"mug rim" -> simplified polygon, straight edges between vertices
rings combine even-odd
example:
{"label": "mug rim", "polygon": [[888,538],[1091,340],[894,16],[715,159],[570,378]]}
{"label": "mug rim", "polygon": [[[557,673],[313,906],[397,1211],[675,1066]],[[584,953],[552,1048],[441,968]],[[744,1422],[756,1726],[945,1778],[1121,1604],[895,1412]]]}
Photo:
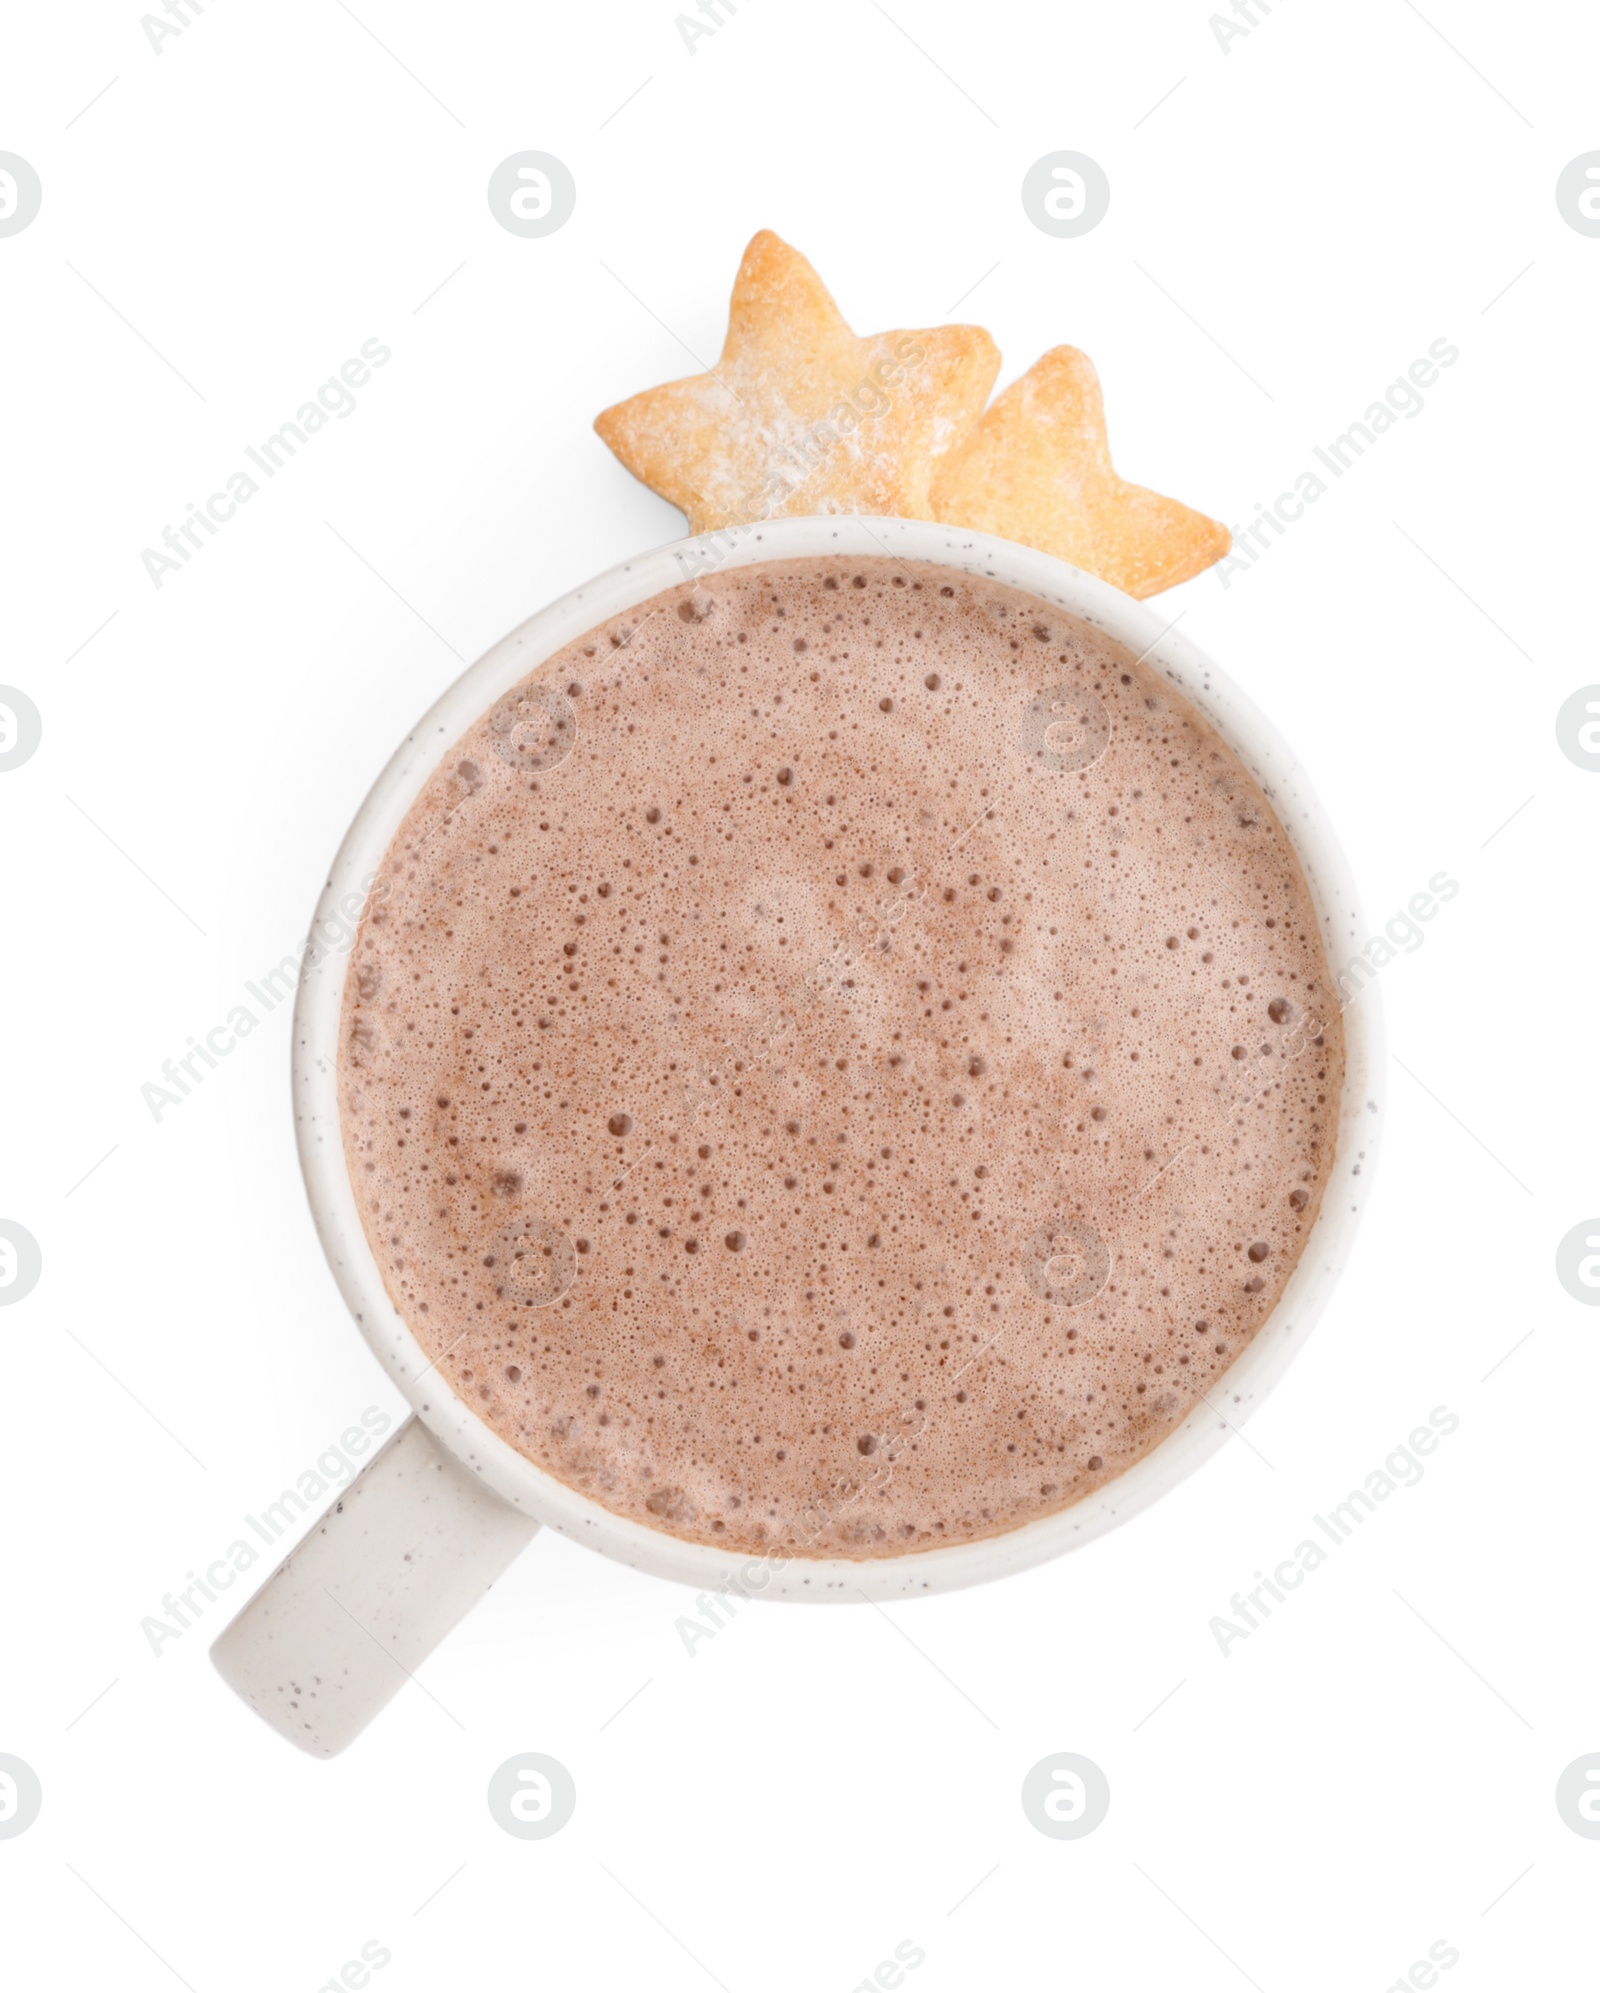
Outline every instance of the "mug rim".
{"label": "mug rim", "polygon": [[[1236,1408],[1228,1420],[1202,1397],[1185,1419],[1130,1467],[1068,1507],[969,1542],[862,1558],[724,1552],[621,1517],[537,1466],[493,1431],[440,1377],[390,1296],[367,1238],[346,1163],[338,1103],[337,1036],[353,947],[301,976],[294,1012],[292,1081],[298,1150],[315,1227],[339,1289],[370,1347],[431,1433],[500,1496],[544,1525],[639,1570],[704,1589],[791,1599],[887,1599],[948,1591],[1035,1566],[1097,1538],[1157,1501],[1215,1454],[1281,1378],[1319,1317],[1345,1265],[1370,1191],[1382,1117],[1376,1092],[1383,1067],[1382,1010],[1373,986],[1344,1006],[1346,1064],[1334,1158],[1315,1222],[1277,1305],[1212,1390],[1226,1389]],[[696,575],[777,560],[897,555],[1000,581],[1079,618],[1136,651],[1217,729],[1260,786],[1292,843],[1317,913],[1331,983],[1368,936],[1353,876],[1325,812],[1288,746],[1254,704],[1189,640],[1121,590],[1037,550],[978,533],[916,520],[821,515],[771,520],[670,543],[620,563],[535,612],[464,670],[410,731],[361,802],[330,869],[311,932],[341,921],[341,901],[364,896],[406,814],[447,753],[501,696],[576,638]]]}

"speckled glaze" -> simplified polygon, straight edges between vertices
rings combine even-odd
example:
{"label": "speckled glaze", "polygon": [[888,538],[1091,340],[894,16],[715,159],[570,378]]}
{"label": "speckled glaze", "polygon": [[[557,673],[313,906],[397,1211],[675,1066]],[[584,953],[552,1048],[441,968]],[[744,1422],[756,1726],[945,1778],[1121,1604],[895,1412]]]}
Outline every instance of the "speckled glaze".
{"label": "speckled glaze", "polygon": [[332,1757],[347,1748],[537,1533],[537,1521],[493,1496],[413,1417],[387,1441],[224,1631],[210,1650],[213,1663],[235,1692],[278,1733],[311,1756]]}
{"label": "speckled glaze", "polygon": [[[390,1299],[363,1230],[346,1169],[335,1067],[343,978],[330,973],[302,981],[295,1018],[293,1083],[299,1147],[314,1219],[338,1284],[362,1332],[429,1430],[492,1494],[530,1517],[635,1568],[701,1588],[732,1587],[765,1597],[834,1600],[887,1599],[948,1590],[1028,1568],[1104,1534],[1190,1476],[1252,1412],[1302,1347],[1345,1262],[1370,1188],[1381,1120],[1383,1061],[1378,993],[1370,988],[1344,1014],[1347,1061],[1334,1167],[1319,1217],[1275,1312],[1225,1375],[1229,1421],[1202,1405],[1137,1465],[1076,1506],[982,1541],[869,1560],[750,1560],[676,1538],[614,1515],[537,1468],[488,1429],[440,1380]],[[1348,960],[1367,938],[1352,878],[1319,804],[1289,750],[1251,703],[1157,611],[1035,550],[922,521],[817,517],[779,520],[652,550],[556,601],[504,638],[458,680],[410,734],[368,795],[337,856],[318,909],[319,918],[375,871],[410,806],[447,750],[497,699],[553,653],[598,624],[701,572],[780,559],[895,555],[992,577],[1098,626],[1146,658],[1216,727],[1260,785],[1295,845],[1314,899],[1330,963]]]}

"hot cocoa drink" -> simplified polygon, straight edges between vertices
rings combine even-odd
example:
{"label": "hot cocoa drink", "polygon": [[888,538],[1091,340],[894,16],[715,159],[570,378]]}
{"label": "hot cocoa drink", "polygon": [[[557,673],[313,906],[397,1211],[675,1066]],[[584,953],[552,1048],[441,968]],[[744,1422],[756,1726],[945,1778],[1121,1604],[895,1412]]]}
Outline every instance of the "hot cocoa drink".
{"label": "hot cocoa drink", "polygon": [[701,577],[595,630],[548,661],[453,746],[404,820],[354,949],[344,999],[339,1072],[344,1143],[367,1234],[391,1295],[448,1387],[535,1465],[617,1514],[694,1541],[757,1555],[882,1557],[994,1535],[1069,1505],[1137,1460],[1186,1418],[1271,1314],[1311,1230],[1333,1161],[1345,1053],[1311,897],[1288,837],[1242,762],[1156,668],[1084,622],[998,582],[889,559],[779,561]]}

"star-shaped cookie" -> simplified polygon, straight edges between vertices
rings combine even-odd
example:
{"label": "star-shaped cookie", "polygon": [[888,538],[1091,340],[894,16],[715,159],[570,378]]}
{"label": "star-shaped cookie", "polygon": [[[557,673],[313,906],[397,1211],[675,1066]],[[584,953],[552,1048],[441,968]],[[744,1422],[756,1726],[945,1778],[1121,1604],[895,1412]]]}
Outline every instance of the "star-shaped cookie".
{"label": "star-shaped cookie", "polygon": [[1040,548],[1143,599],[1193,576],[1226,554],[1232,539],[1225,526],[1173,500],[1120,478],[1111,463],[1100,385],[1092,361],[1075,348],[1060,346],[1047,352],[991,405],[973,434],[949,453],[935,475],[934,518]]}
{"label": "star-shaped cookie", "polygon": [[845,513],[933,518],[931,482],[941,459],[976,424],[998,371],[999,353],[986,330],[961,325],[856,338],[808,260],[768,230],[748,244],[736,279],[722,357],[713,371],[649,389],[603,411],[593,426],[625,466],[687,515],[691,534],[789,514]]}

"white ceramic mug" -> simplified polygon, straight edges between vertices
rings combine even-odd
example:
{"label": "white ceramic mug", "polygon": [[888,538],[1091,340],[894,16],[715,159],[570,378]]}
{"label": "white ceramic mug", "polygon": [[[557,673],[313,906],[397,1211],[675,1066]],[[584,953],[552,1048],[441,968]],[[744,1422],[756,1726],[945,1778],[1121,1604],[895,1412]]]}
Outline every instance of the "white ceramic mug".
{"label": "white ceramic mug", "polygon": [[[341,1291],[368,1342],[415,1411],[219,1638],[212,1656],[227,1681],[285,1737],[320,1756],[345,1748],[544,1524],[636,1568],[707,1591],[798,1600],[888,1599],[952,1589],[1033,1566],[1101,1535],[1184,1480],[1225,1441],[1231,1426],[1205,1402],[1138,1463],[1073,1506],[991,1538],[884,1558],[748,1558],[686,1541],[610,1512],[531,1463],[493,1432],[442,1381],[389,1296],[358,1215],[341,1133],[336,1065],[345,957],[339,968],[302,979],[294,1023],[293,1088],[301,1159],[316,1226]],[[505,693],[570,641],[698,573],[793,558],[892,555],[992,577],[1097,626],[1147,659],[1213,724],[1258,781],[1292,841],[1307,877],[1334,972],[1367,938],[1351,876],[1324,815],[1290,752],[1250,702],[1156,611],[1038,551],[927,522],[809,516],[771,521],[650,551],[540,610],[465,672],[414,729],[363,802],[330,873],[317,915],[337,925],[342,904],[361,897],[413,802],[452,745]],[[1372,1180],[1382,1068],[1381,1021],[1375,990],[1345,1009],[1346,1069],[1334,1167],[1317,1220],[1276,1309],[1225,1374],[1231,1420],[1246,1418],[1300,1350],[1344,1263]]]}

